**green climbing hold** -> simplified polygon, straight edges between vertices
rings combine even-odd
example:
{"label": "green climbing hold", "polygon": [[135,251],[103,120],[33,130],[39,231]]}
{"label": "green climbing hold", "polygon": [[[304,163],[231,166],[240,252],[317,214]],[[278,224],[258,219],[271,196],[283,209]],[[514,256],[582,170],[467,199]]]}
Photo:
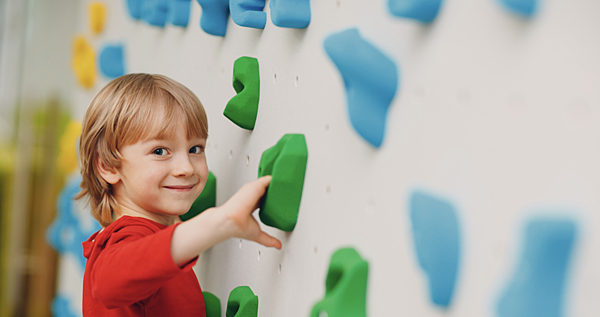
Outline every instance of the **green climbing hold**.
{"label": "green climbing hold", "polygon": [[258,59],[251,57],[244,56],[237,59],[234,64],[233,77],[233,87],[238,95],[231,98],[227,104],[223,113],[226,117],[241,128],[249,130],[253,130],[255,126],[258,110],[260,91],[260,80]]}
{"label": "green climbing hold", "polygon": [[258,296],[256,296],[248,286],[239,286],[234,289],[230,292],[227,304],[226,317],[258,317]]}
{"label": "green climbing hold", "polygon": [[188,212],[180,216],[181,220],[184,221],[191,219],[205,210],[216,206],[216,178],[213,173],[209,171],[209,175],[206,182],[205,186],[202,192],[194,202],[190,208]]}
{"label": "green climbing hold", "polygon": [[263,152],[259,165],[258,174],[258,178],[267,175],[271,175],[272,179],[266,194],[261,203],[259,215],[262,222],[267,225],[275,227],[284,231],[292,231],[296,225],[302,193],[308,154],[304,135],[300,134],[286,134],[280,139],[276,145]]}
{"label": "green climbing hold", "polygon": [[332,256],[328,273],[326,279],[326,290],[324,299],[315,305],[311,313],[311,317],[320,317],[322,312],[326,312],[328,317],[366,317],[366,300],[368,269],[368,262],[362,259],[355,249],[351,248],[342,248],[335,252]]}
{"label": "green climbing hold", "polygon": [[206,313],[206,317],[221,317],[221,311],[220,300],[214,294],[207,292],[203,292],[204,299],[205,303]]}

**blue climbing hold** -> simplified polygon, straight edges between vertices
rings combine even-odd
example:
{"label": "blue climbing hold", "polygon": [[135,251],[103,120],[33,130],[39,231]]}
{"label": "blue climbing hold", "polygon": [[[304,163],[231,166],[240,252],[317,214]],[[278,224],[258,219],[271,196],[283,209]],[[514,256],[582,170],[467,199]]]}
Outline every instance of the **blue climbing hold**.
{"label": "blue climbing hold", "polygon": [[174,25],[183,27],[187,27],[189,21],[191,2],[191,0],[170,0],[169,19],[170,23]]}
{"label": "blue climbing hold", "polygon": [[200,24],[201,28],[207,33],[212,35],[224,37],[226,33],[227,25],[230,13],[229,12],[229,0],[197,0],[202,9]]}
{"label": "blue climbing hold", "polygon": [[454,292],[458,271],[460,255],[460,238],[457,215],[452,205],[447,202],[431,196],[425,193],[416,191],[410,196],[410,213],[414,242],[419,264],[423,268],[429,279],[429,293],[431,301],[436,305],[442,307],[448,307],[451,301]]}
{"label": "blue climbing hold", "polygon": [[500,299],[497,308],[498,316],[503,317],[559,317],[564,315],[563,308],[566,279],[570,260],[577,233],[575,222],[569,220],[549,219],[540,218],[529,222],[525,231],[525,244],[520,261],[512,280]]}
{"label": "blue climbing hold", "polygon": [[71,300],[67,297],[63,295],[57,295],[53,300],[51,304],[51,311],[53,317],[79,317],[79,314],[75,313],[72,308],[74,305],[75,307],[78,305],[72,304],[75,300]]}
{"label": "blue climbing hold", "polygon": [[136,20],[140,20],[142,17],[142,0],[126,0],[126,3],[128,11],[131,17]]}
{"label": "blue climbing hold", "polygon": [[[81,176],[77,171],[68,181],[66,185],[60,193],[57,200],[57,216],[46,232],[46,239],[50,245],[61,254],[69,253],[80,262],[82,273],[85,267],[86,259],[83,255],[83,251],[82,242],[86,241],[91,234],[101,229],[99,223],[95,220],[91,220],[89,226],[85,226],[82,222],[77,203],[74,198],[80,190]],[[83,211],[85,217],[91,217],[88,210]]]}
{"label": "blue climbing hold", "polygon": [[388,109],[395,95],[398,83],[398,72],[395,63],[376,48],[362,38],[357,29],[353,28],[328,36],[324,42],[325,50],[340,72],[345,85],[348,110],[350,120],[355,130],[368,142],[377,148],[382,144],[384,136]]}
{"label": "blue climbing hold", "polygon": [[538,0],[497,0],[508,9],[512,11],[525,17],[530,17],[536,12],[538,4]]}
{"label": "blue climbing hold", "polygon": [[307,27],[310,23],[311,17],[310,4],[310,0],[270,0],[270,10],[272,23],[279,27],[303,29]]}
{"label": "blue climbing hold", "polygon": [[265,6],[265,0],[230,0],[230,11],[232,19],[237,25],[245,27],[260,29],[264,29],[267,19],[267,14],[263,10]]}
{"label": "blue climbing hold", "polygon": [[142,19],[151,25],[159,27],[164,27],[167,21],[169,6],[168,0],[146,0],[142,2]]}
{"label": "blue climbing hold", "polygon": [[434,20],[438,13],[442,2],[442,0],[388,0],[388,7],[391,13],[396,16],[417,20],[424,23],[428,23]]}
{"label": "blue climbing hold", "polygon": [[125,74],[124,57],[124,50],[122,45],[107,45],[103,47],[103,48],[99,56],[99,64],[101,72],[108,78],[116,78],[121,76]]}

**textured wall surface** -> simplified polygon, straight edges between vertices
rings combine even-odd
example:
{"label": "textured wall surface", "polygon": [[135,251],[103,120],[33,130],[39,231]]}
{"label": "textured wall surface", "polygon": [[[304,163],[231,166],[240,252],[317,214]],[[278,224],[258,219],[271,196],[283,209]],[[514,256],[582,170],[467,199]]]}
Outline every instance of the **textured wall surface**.
{"label": "textured wall surface", "polygon": [[[94,36],[87,26],[86,4],[81,8],[80,31],[99,52],[102,45],[123,44],[126,72],[161,73],[181,82],[197,94],[209,115],[208,164],[217,179],[217,205],[223,204],[243,183],[256,179],[261,154],[287,133],[304,133],[309,152],[298,222],[290,234],[271,227],[265,230],[283,241],[283,250],[267,249],[254,243],[232,239],[203,253],[195,268],[203,289],[218,296],[224,309],[230,291],[245,284],[259,297],[259,316],[308,316],[314,304],[323,298],[330,257],[339,247],[352,246],[369,263],[367,316],[499,316],[498,304],[518,268],[525,245],[525,229],[531,218],[565,219],[576,225],[577,233],[565,275],[562,310],[557,316],[600,316],[600,251],[600,215],[600,93],[600,2],[593,0],[544,0],[531,17],[523,17],[494,0],[444,0],[435,19],[428,24],[390,14],[387,1],[331,0],[311,1],[311,24],[305,29],[280,28],[271,23],[269,2],[265,7],[268,19],[264,30],[237,26],[230,16],[225,37],[209,35],[200,28],[201,6],[193,0],[188,26],[157,27],[130,18],[124,0],[105,1],[107,12],[105,30]],[[373,147],[356,132],[349,119],[344,80],[322,45],[330,34],[356,26],[363,38],[395,63],[398,73],[397,89],[388,111],[384,138],[380,147]],[[408,202],[415,191],[428,193],[454,206],[460,232],[460,255],[453,297],[447,309],[438,308],[429,298],[428,279],[417,258]],[[232,86],[233,62],[241,56],[257,57],[260,67],[260,102],[255,128],[251,132],[240,128],[221,114],[235,92]],[[76,90],[77,117],[81,118],[92,97],[110,79],[99,76],[93,88]]]}

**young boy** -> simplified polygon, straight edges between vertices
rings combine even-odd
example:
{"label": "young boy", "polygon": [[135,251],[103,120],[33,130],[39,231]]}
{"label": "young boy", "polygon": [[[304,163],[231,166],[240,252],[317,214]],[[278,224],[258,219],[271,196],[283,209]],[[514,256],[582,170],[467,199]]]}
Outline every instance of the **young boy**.
{"label": "young boy", "polygon": [[264,177],[245,185],[222,206],[209,209],[184,223],[178,222],[178,217],[186,212],[204,188],[209,173],[204,152],[208,130],[206,114],[199,100],[188,88],[164,76],[144,74],[130,74],[115,79],[102,89],[92,101],[85,114],[80,142],[81,171],[83,178],[78,198],[88,198],[93,215],[104,228],[83,243],[84,255],[88,260],[85,268],[83,291],[83,316],[205,316],[205,307],[201,290],[192,268],[199,254],[216,244],[232,237],[248,239],[270,247],[281,248],[281,242],[262,231],[252,215],[270,182],[270,177]]}

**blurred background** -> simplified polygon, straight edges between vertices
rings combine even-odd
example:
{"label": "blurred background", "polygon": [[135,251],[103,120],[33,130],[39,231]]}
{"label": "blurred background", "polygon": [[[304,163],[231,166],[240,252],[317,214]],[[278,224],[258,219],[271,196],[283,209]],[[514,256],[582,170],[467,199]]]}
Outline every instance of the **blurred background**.
{"label": "blurred background", "polygon": [[59,139],[66,132],[73,106],[72,98],[75,85],[71,68],[72,39],[76,29],[78,1],[1,0],[0,5],[0,145],[2,149],[0,158],[0,316],[51,316],[50,304],[56,294],[57,253],[46,241],[46,232],[55,217],[57,197],[73,167],[61,167]]}

